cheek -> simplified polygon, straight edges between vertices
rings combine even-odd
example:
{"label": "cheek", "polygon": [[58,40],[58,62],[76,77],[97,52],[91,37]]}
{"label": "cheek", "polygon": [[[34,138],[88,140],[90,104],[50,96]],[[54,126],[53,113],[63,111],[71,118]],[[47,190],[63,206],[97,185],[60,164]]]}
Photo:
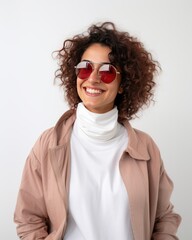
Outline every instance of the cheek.
{"label": "cheek", "polygon": [[114,84],[112,87],[111,85],[110,97],[111,95],[111,100],[115,101],[116,98],[118,94],[119,88],[119,84],[115,83],[117,84]]}
{"label": "cheek", "polygon": [[111,89],[111,92],[110,90],[106,96],[106,102],[108,98],[108,101],[113,102],[114,102],[116,98],[118,93],[117,93],[116,89]]}
{"label": "cheek", "polygon": [[83,84],[82,81],[77,79],[76,88],[77,94],[80,99],[83,100],[84,96],[84,90],[82,84]]}
{"label": "cheek", "polygon": [[79,96],[80,88],[80,84],[81,84],[79,80],[77,78],[76,85],[76,86],[78,94]]}
{"label": "cheek", "polygon": [[116,95],[117,95],[117,94],[119,90],[119,83],[118,82],[114,82],[114,84],[110,86],[110,90],[111,94]]}

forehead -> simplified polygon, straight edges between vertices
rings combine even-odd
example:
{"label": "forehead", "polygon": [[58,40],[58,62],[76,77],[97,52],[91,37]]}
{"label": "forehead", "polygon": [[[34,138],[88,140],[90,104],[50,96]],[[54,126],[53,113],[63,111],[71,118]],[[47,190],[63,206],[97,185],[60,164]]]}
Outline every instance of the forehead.
{"label": "forehead", "polygon": [[95,44],[90,45],[85,51],[82,56],[81,60],[88,60],[94,62],[109,62],[109,54],[111,51],[111,49],[107,46],[97,43],[93,43]]}

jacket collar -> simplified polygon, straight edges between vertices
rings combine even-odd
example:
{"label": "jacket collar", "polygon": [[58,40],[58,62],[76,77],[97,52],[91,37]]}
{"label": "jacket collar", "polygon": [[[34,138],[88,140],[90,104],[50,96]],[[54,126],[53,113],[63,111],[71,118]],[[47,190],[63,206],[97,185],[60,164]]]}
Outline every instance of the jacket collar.
{"label": "jacket collar", "polygon": [[[129,121],[126,120],[122,122],[122,123],[127,130],[129,139],[128,145],[126,151],[132,158],[139,160],[144,160],[146,161],[150,159],[150,157],[148,151],[147,143],[144,141],[144,137],[145,133],[141,134],[141,131],[134,129],[129,122]],[[70,134],[71,134],[72,126],[76,118],[76,111],[75,109],[71,109],[64,113],[59,120],[56,125],[54,129],[54,135],[52,144],[51,144],[53,148],[56,147],[56,148],[60,146],[64,145],[69,142]],[[137,133],[140,132],[140,134]],[[142,138],[143,135],[143,140]]]}
{"label": "jacket collar", "polygon": [[[128,133],[129,141],[128,146],[126,150],[132,158],[139,160],[146,160],[146,161],[150,159],[150,156],[148,150],[147,144],[144,140],[145,136],[144,138],[145,133],[141,134],[142,132],[133,128],[129,122],[130,121],[125,120],[123,123],[124,127],[127,129]],[[137,133],[140,132],[140,134]],[[143,135],[143,140],[142,138]]]}
{"label": "jacket collar", "polygon": [[70,134],[71,134],[72,126],[76,118],[76,111],[73,109],[66,111],[60,118],[56,124],[53,130],[53,136],[51,144],[50,143],[51,148],[57,148],[64,145],[69,142]]}

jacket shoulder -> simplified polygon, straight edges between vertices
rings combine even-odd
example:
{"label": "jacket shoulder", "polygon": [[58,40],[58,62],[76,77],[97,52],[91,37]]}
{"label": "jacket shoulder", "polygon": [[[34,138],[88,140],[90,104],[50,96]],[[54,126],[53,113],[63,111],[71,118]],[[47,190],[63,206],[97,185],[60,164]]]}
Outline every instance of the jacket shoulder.
{"label": "jacket shoulder", "polygon": [[56,124],[56,125],[43,131],[40,136],[39,136],[32,149],[33,153],[37,156],[45,156],[50,148],[54,148],[58,146],[60,143],[60,138],[61,140],[64,136],[66,131],[69,129],[73,122],[74,111],[69,110],[62,115]]}
{"label": "jacket shoulder", "polygon": [[133,131],[134,129],[136,136],[137,134],[138,139],[139,139],[146,144],[149,145],[151,144],[156,146],[157,148],[157,145],[153,137],[149,134],[148,133],[136,128],[133,128]]}
{"label": "jacket shoulder", "polygon": [[33,147],[32,148],[31,152],[35,155],[38,160],[40,160],[40,156],[44,155],[44,156],[48,153],[48,149],[50,148],[53,138],[54,127],[50,127],[52,128],[47,129],[41,133],[41,134],[36,141]]}
{"label": "jacket shoulder", "polygon": [[127,128],[129,140],[128,147],[128,151],[131,156],[136,159],[141,160],[149,160],[155,157],[155,158],[159,158],[160,156],[159,148],[151,136],[147,133],[131,126],[132,125],[128,122],[124,122],[124,126]]}
{"label": "jacket shoulder", "polygon": [[152,136],[145,132],[138,129],[133,128],[135,129],[134,130],[141,142],[145,145],[147,150],[148,150],[150,156],[151,155],[155,155],[160,157],[160,151],[158,146],[156,142]]}

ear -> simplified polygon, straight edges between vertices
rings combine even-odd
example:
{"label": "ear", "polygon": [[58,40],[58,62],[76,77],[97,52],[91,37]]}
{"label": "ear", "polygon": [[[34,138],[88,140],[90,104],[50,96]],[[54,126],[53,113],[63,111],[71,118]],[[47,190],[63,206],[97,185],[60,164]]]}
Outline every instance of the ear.
{"label": "ear", "polygon": [[124,93],[123,92],[123,89],[121,85],[120,86],[118,92],[120,94]]}

